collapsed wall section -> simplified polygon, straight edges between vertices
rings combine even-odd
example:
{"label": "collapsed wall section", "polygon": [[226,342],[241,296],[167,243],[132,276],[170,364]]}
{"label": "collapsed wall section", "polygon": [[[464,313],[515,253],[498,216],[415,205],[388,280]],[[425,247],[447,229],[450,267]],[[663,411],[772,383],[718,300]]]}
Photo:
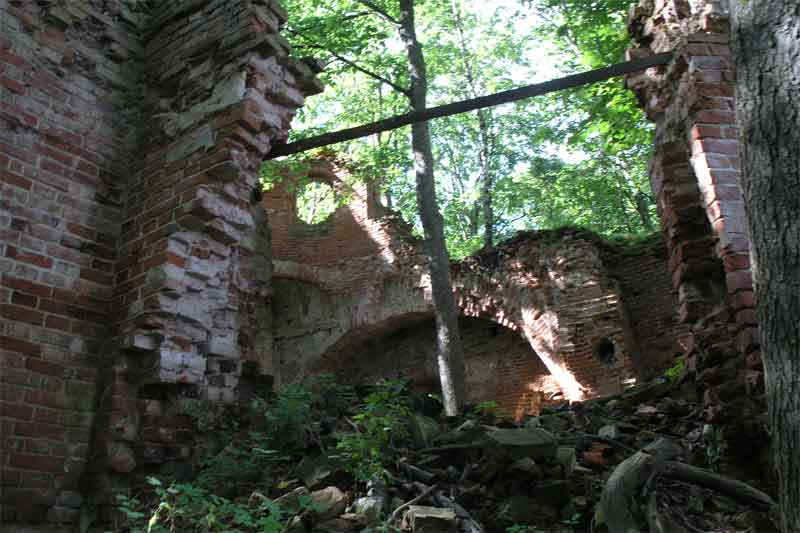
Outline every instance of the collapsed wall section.
{"label": "collapsed wall section", "polygon": [[[673,334],[676,307],[663,253],[653,252],[662,242],[623,253],[588,231],[570,229],[530,233],[453,266],[452,279],[460,314],[496,324],[527,346],[527,354],[490,362],[467,357],[467,376],[482,376],[484,383],[471,388],[475,399],[496,399],[512,414],[535,412],[541,392],[558,390],[571,399],[618,392],[634,379],[640,358],[652,372],[661,371],[673,361],[674,343],[655,342],[653,328],[663,328],[662,335]],[[379,377],[374,370],[393,368],[415,380],[431,381],[428,369],[416,348],[400,363],[394,359],[403,356],[385,340],[410,335],[409,343],[421,346],[430,340],[419,324],[430,322],[432,307],[426,260],[419,241],[377,202],[372,185],[350,188],[340,179],[343,166],[319,161],[311,165],[306,176],[290,176],[264,195],[264,204],[269,214],[273,245],[274,288],[272,322],[282,382],[296,381],[316,372],[342,372],[349,379],[360,373],[366,379]],[[327,220],[309,225],[298,218],[296,199],[300,179],[325,182],[352,201],[339,206]],[[658,294],[664,307],[651,322],[641,318],[631,326],[623,299],[629,286],[633,297]],[[623,291],[619,277],[636,274]],[[436,343],[423,350],[427,355]]]}

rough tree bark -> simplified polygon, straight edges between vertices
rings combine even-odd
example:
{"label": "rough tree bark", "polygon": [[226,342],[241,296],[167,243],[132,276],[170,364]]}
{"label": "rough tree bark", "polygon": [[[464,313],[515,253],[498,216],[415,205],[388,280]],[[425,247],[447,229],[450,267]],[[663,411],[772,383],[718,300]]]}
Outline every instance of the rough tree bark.
{"label": "rough tree bark", "polygon": [[[425,249],[430,259],[430,273],[437,332],[438,364],[445,410],[450,417],[459,413],[464,396],[464,374],[463,351],[458,326],[457,313],[451,286],[448,255],[445,244],[443,222],[436,200],[431,140],[427,122],[419,122],[412,125],[412,146],[417,186],[417,201],[424,232]],[[411,88],[409,97],[412,111],[425,110],[427,101],[427,79],[425,62],[422,48],[417,39],[414,20],[414,0],[399,0],[400,12],[399,34],[407,50]]]}
{"label": "rough tree bark", "polygon": [[743,149],[743,187],[750,234],[758,318],[771,423],[772,443],[778,473],[781,517],[784,531],[800,531],[800,106],[800,10],[797,0],[731,0],[732,35],[737,74],[736,90],[738,119]]}

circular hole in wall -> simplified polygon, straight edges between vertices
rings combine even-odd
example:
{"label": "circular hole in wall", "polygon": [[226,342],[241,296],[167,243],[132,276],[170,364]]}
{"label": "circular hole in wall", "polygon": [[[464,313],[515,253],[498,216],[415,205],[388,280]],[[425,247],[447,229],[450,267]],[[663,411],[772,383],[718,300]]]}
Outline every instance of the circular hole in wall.
{"label": "circular hole in wall", "polygon": [[613,342],[607,337],[602,337],[594,342],[592,348],[593,356],[605,364],[609,365],[615,362],[615,347]]}
{"label": "circular hole in wall", "polygon": [[299,219],[308,224],[314,225],[322,223],[330,217],[337,207],[334,189],[328,184],[317,182],[309,182],[298,189],[296,197],[296,212]]}

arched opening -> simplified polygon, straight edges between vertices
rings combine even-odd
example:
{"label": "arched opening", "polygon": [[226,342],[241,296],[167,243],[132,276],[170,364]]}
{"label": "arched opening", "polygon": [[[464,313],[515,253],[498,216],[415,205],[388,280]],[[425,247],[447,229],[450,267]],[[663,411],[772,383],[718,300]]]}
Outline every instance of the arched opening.
{"label": "arched opening", "polygon": [[310,225],[315,225],[323,223],[333,214],[337,207],[336,195],[334,189],[329,184],[318,181],[311,181],[298,187],[295,198],[296,202],[296,214],[298,219]]}
{"label": "arched opening", "polygon": [[[538,413],[541,403],[561,392],[556,381],[535,351],[521,334],[490,320],[461,316],[459,322],[464,350],[466,377],[466,403],[473,404],[492,400],[497,402],[503,414],[517,418]],[[436,357],[436,337],[435,322],[430,314],[419,314],[378,329],[371,329],[367,334],[352,332],[346,335],[323,355],[320,364],[314,371],[333,373],[343,383],[367,383],[382,378],[401,378],[410,380],[412,390],[419,393],[438,393],[440,389]]]}

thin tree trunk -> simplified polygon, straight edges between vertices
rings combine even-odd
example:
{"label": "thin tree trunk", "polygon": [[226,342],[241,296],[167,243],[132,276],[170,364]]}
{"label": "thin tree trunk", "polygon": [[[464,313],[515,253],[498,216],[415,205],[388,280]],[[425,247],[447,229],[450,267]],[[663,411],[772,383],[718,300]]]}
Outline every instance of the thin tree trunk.
{"label": "thin tree trunk", "polygon": [[484,219],[484,248],[488,249],[493,246],[494,238],[494,218],[492,197],[493,177],[491,172],[489,158],[490,158],[489,145],[488,124],[485,115],[485,110],[477,110],[478,115],[481,141],[480,160],[482,179],[482,195],[481,193]]}
{"label": "thin tree trunk", "polygon": [[[429,256],[432,292],[437,329],[438,362],[445,412],[451,416],[458,414],[465,393],[463,351],[458,326],[457,313],[450,280],[449,261],[445,244],[443,220],[436,201],[432,150],[428,122],[419,122],[412,125],[412,147],[414,155],[418,205],[424,231],[426,252]],[[411,83],[410,99],[412,111],[420,111],[426,109],[427,89],[427,80],[424,56],[416,35],[414,20],[414,0],[399,0],[400,10],[400,36],[407,50]]]}
{"label": "thin tree trunk", "polygon": [[648,231],[653,231],[654,229],[653,223],[650,214],[648,196],[641,191],[639,191],[634,195],[634,199],[636,206],[636,210],[644,227]]}
{"label": "thin tree trunk", "polygon": [[[489,121],[492,113],[485,109],[477,109],[477,115],[479,128],[480,148],[478,154],[480,170],[481,188],[481,194],[480,203],[482,208],[484,220],[484,227],[483,246],[487,249],[492,247],[494,239],[494,217],[492,199],[493,178],[490,167],[491,147],[489,131]],[[470,96],[474,98],[478,97],[477,81],[474,72],[469,51],[467,47],[462,18],[457,3],[453,0],[451,4],[451,10],[459,37],[459,41],[464,69],[464,73],[470,88]]]}
{"label": "thin tree trunk", "polygon": [[741,130],[743,166],[742,182],[751,241],[751,249],[760,337],[771,423],[772,444],[779,480],[779,496],[783,531],[800,532],[800,127],[800,11],[796,0],[738,0],[731,2],[732,34],[737,74],[736,90],[738,122]]}

